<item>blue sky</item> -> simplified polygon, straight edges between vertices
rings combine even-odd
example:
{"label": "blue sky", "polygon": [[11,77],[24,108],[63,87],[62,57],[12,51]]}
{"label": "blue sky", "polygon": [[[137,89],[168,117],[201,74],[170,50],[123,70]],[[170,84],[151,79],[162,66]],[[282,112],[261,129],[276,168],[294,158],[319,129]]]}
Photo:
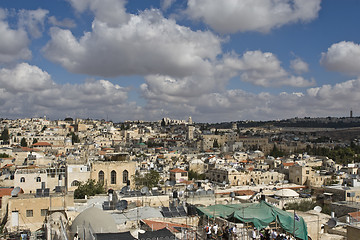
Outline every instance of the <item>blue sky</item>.
{"label": "blue sky", "polygon": [[108,118],[114,121],[135,120],[158,120],[164,117],[186,119],[190,116],[197,122],[215,122],[245,120],[268,120],[301,117],[348,116],[351,108],[357,117],[360,112],[360,107],[357,103],[360,98],[360,33],[357,26],[360,22],[360,2],[356,0],[309,1],[297,0],[189,0],[185,1],[167,0],[51,0],[1,0],[0,5],[0,103],[1,118],[41,117],[45,115],[52,119],[75,118]]}

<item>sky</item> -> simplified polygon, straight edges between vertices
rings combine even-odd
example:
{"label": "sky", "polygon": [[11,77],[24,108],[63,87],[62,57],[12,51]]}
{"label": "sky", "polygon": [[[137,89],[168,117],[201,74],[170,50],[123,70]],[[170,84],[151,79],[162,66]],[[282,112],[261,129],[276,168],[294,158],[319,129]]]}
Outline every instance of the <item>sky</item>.
{"label": "sky", "polygon": [[225,0],[42,0],[0,0],[0,117],[13,119],[45,116],[50,119],[79,118],[105,119],[117,122],[128,120],[156,121],[166,117],[186,120],[190,115],[195,122],[217,122],[251,120],[274,120],[298,117],[347,117],[352,109],[354,116],[360,116],[360,23],[360,0]]}

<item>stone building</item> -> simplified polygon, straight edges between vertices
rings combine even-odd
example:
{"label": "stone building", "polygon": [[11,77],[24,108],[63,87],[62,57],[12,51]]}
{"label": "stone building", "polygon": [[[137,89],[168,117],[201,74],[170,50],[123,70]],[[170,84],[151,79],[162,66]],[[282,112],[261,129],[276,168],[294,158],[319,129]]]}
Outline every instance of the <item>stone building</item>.
{"label": "stone building", "polygon": [[119,190],[123,187],[129,185],[132,189],[135,185],[135,184],[131,177],[135,175],[136,166],[136,162],[125,160],[127,161],[96,161],[92,163],[91,167],[90,178],[98,182],[98,181],[103,182],[106,189],[110,189],[111,188],[115,190]]}
{"label": "stone building", "polygon": [[37,197],[33,194],[21,194],[15,197],[7,196],[3,198],[3,205],[7,204],[7,208],[2,208],[2,211],[7,211],[7,217],[5,227],[8,232],[15,231],[19,229],[30,229],[31,231],[35,231],[42,227],[47,215],[55,211],[64,212],[69,208],[67,207],[73,207],[74,205],[73,195],[53,194],[48,195],[50,196],[37,196]]}
{"label": "stone building", "polygon": [[290,182],[301,185],[305,185],[309,186],[320,187],[324,184],[326,180],[331,178],[331,176],[329,176],[321,175],[314,170],[310,167],[306,166],[301,166],[296,164],[294,165],[289,167],[289,178]]}

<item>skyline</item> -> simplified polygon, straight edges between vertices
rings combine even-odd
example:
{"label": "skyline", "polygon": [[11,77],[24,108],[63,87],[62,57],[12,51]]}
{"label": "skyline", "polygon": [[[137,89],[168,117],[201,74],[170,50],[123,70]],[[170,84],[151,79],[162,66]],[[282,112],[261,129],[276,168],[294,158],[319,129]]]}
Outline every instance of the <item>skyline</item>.
{"label": "skyline", "polygon": [[51,119],[74,118],[110,119],[114,121],[137,120],[153,121],[168,117],[174,119],[187,119],[190,115],[195,122],[220,122],[250,120],[272,120],[303,117],[349,116],[350,108],[356,117],[360,111],[357,101],[360,97],[360,34],[355,25],[360,22],[360,2],[353,0],[344,1],[256,0],[235,0],[223,2],[204,0],[177,1],[173,0],[150,1],[98,0],[58,0],[54,1],[38,0],[3,0],[0,4],[0,101],[1,118],[41,117],[45,115]]}

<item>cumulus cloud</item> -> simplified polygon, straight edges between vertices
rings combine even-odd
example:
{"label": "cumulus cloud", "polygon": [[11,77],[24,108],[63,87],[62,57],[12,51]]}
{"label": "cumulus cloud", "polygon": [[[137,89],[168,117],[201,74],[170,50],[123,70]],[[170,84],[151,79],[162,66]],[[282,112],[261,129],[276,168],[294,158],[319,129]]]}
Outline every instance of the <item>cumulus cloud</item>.
{"label": "cumulus cloud", "polygon": [[48,19],[49,23],[55,26],[69,28],[73,28],[77,25],[75,23],[72,19],[66,18],[65,18],[62,20],[57,20],[55,16],[50,16]]}
{"label": "cumulus cloud", "polygon": [[22,63],[17,65],[11,69],[4,68],[0,69],[0,81],[1,87],[12,93],[23,92],[30,92],[38,90],[42,90],[52,86],[54,83],[51,79],[50,75],[36,66],[32,66],[27,63]]}
{"label": "cumulus cloud", "polygon": [[7,15],[6,11],[0,8],[0,34],[1,38],[0,45],[0,63],[6,63],[14,61],[20,59],[29,59],[31,56],[31,51],[28,49],[29,41],[26,31],[20,28],[18,29],[10,29],[8,22],[5,21]]}
{"label": "cumulus cloud", "polygon": [[307,22],[316,18],[320,9],[321,0],[313,0],[309,1],[297,0],[230,0],[224,1],[202,0],[188,0],[186,12],[192,19],[202,20],[216,31],[220,33],[231,33],[249,31],[256,31],[265,33],[274,28],[280,27],[286,24],[298,22]]}
{"label": "cumulus cloud", "polygon": [[241,80],[265,87],[276,86],[282,86],[284,85],[296,87],[304,87],[313,86],[316,82],[313,80],[309,81],[300,76],[294,76],[289,74],[286,70],[281,67],[281,63],[278,59],[273,53],[267,52],[264,53],[258,50],[256,51],[247,51],[240,57],[235,54],[229,54],[224,57],[224,65],[230,69],[228,70],[238,71],[240,72]]}
{"label": "cumulus cloud", "polygon": [[330,48],[328,48],[327,52],[322,53],[322,56],[320,62],[323,66],[329,70],[334,71],[340,72],[351,75],[360,75],[360,45],[353,42],[344,41],[337,43],[333,44]]}
{"label": "cumulus cloud", "polygon": [[19,117],[40,116],[47,115],[53,118],[62,118],[67,115],[86,117],[94,116],[95,117],[104,117],[108,114],[115,117],[120,112],[125,111],[134,116],[140,115],[142,109],[133,103],[129,103],[127,100],[128,89],[112,83],[107,80],[88,80],[81,84],[56,84],[48,73],[35,66],[26,63],[22,63],[10,69],[4,68],[0,69],[0,111],[5,115],[11,117]]}
{"label": "cumulus cloud", "polygon": [[22,28],[26,28],[32,37],[37,38],[41,37],[44,30],[44,21],[49,11],[44,9],[38,9],[36,10],[20,10],[19,15],[19,26]]}
{"label": "cumulus cloud", "polygon": [[51,39],[43,49],[46,57],[51,60],[60,64],[69,71],[79,73],[109,77],[137,74],[144,75],[160,74],[181,77],[196,73],[200,73],[209,69],[209,62],[215,60],[217,55],[221,53],[221,39],[209,32],[193,31],[189,28],[177,25],[175,21],[164,18],[158,10],[146,10],[138,15],[133,15],[129,14],[129,22],[116,27],[112,27],[108,24],[101,21],[96,17],[93,23],[92,32],[86,32],[78,41],[69,30],[60,29],[55,27],[50,30]]}
{"label": "cumulus cloud", "polygon": [[184,116],[191,115],[196,121],[211,122],[229,121],[243,119],[255,120],[280,119],[291,118],[295,116],[302,117],[337,116],[344,116],[351,107],[354,112],[360,112],[360,107],[356,104],[360,99],[360,80],[356,79],[333,85],[325,85],[314,88],[310,88],[303,93],[299,92],[274,94],[264,92],[257,94],[244,91],[240,89],[226,90],[202,95],[195,99],[191,98],[186,99],[178,104],[152,99],[150,104],[145,109],[157,114],[165,113],[169,116]]}
{"label": "cumulus cloud", "polygon": [[75,9],[80,12],[83,12],[87,10],[91,10],[95,15],[98,20],[109,25],[110,26],[115,27],[119,25],[127,22],[130,16],[126,12],[125,5],[127,0],[68,0]]}
{"label": "cumulus cloud", "polygon": [[301,59],[299,58],[297,58],[293,60],[290,63],[290,68],[294,70],[295,72],[299,74],[308,72],[309,71],[309,67],[308,64]]}

